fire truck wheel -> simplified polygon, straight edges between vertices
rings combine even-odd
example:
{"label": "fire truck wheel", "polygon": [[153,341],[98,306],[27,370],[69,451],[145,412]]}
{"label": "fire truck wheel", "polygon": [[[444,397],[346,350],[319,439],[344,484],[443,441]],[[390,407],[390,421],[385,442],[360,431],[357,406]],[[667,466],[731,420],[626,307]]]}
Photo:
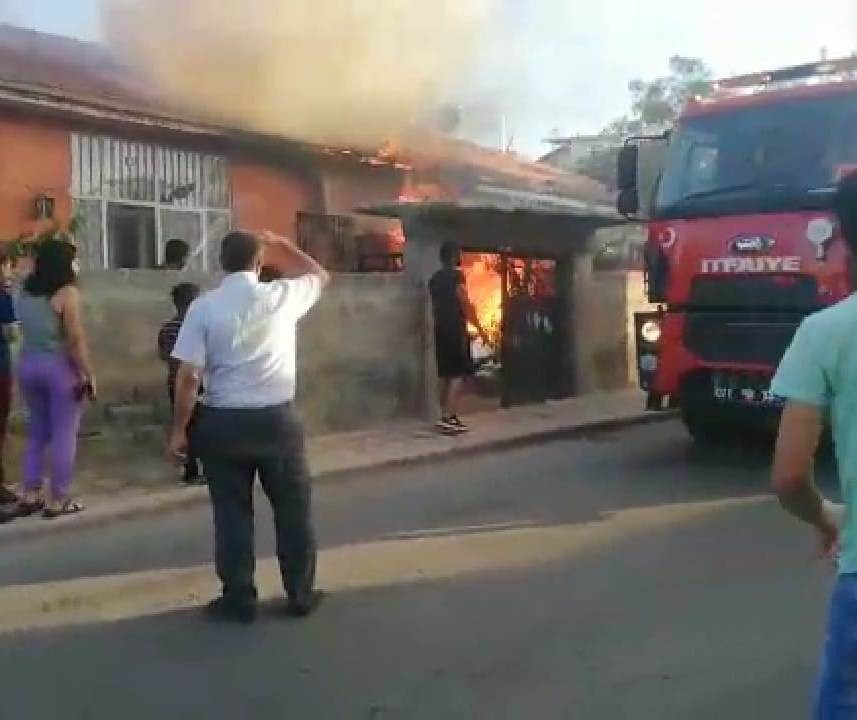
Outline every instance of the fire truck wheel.
{"label": "fire truck wheel", "polygon": [[716,417],[715,413],[709,412],[703,407],[693,405],[681,407],[681,414],[683,422],[688,432],[697,444],[717,444],[728,440],[734,431],[723,419]]}

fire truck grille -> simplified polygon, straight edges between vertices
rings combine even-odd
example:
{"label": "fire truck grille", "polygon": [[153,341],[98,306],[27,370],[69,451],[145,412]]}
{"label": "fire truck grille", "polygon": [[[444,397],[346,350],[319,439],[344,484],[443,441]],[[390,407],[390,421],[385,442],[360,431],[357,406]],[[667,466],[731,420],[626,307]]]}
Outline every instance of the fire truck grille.
{"label": "fire truck grille", "polygon": [[707,313],[689,314],[685,329],[685,346],[705,362],[758,364],[776,367],[792,339],[804,315],[791,313],[745,313],[740,314],[726,313]]}
{"label": "fire truck grille", "polygon": [[817,280],[811,276],[789,275],[737,276],[731,277],[719,275],[715,277],[697,276],[693,281],[689,302],[691,307],[704,308],[736,309],[740,308],[779,309],[799,309],[807,311],[817,308],[818,302]]}

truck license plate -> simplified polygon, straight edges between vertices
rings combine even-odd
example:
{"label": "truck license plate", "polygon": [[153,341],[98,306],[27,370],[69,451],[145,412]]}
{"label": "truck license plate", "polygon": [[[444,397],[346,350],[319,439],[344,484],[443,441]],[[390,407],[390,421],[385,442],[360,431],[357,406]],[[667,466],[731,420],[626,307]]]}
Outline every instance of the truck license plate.
{"label": "truck license plate", "polygon": [[783,399],[775,395],[768,389],[740,388],[731,388],[719,386],[714,386],[714,397],[718,402],[763,407],[780,408],[784,403]]}

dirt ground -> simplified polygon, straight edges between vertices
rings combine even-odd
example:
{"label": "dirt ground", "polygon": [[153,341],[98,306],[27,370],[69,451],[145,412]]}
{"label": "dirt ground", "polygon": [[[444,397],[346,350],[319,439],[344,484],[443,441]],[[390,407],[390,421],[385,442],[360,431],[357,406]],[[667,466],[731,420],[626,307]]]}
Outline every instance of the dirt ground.
{"label": "dirt ground", "polygon": [[[178,485],[180,473],[167,462],[162,447],[162,439],[155,433],[147,433],[145,437],[136,438],[125,435],[102,433],[86,433],[80,439],[77,465],[73,489],[75,494],[87,498],[94,496],[109,495],[132,489],[136,491],[159,490]],[[5,455],[6,474],[10,485],[18,486],[22,476],[21,467],[26,434],[22,427],[13,427],[7,440]]]}

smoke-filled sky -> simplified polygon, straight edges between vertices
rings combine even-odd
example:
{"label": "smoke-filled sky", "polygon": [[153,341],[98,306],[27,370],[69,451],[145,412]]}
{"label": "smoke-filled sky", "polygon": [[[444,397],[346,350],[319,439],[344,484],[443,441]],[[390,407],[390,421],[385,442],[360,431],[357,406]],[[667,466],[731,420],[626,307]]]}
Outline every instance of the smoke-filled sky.
{"label": "smoke-filled sky", "polygon": [[254,0],[251,13],[245,0],[103,0],[102,29],[104,40],[134,66],[140,68],[170,101],[204,116],[248,128],[316,142],[375,148],[417,124],[437,124],[439,109],[475,70],[488,48],[480,39],[495,38],[492,9],[498,0],[381,0]]}
{"label": "smoke-filled sky", "polygon": [[[832,56],[857,50],[857,5],[850,0],[794,0],[724,0],[714,3],[621,0],[599,3],[565,0],[473,0],[473,6],[490,6],[490,15],[471,25],[432,14],[437,32],[464,33],[478,27],[468,48],[454,50],[448,59],[428,63],[431,72],[444,76],[441,84],[463,108],[462,123],[468,134],[487,143],[498,144],[504,113],[516,148],[535,155],[544,148],[539,141],[554,129],[564,133],[593,132],[627,109],[627,82],[635,76],[651,77],[663,72],[668,57],[676,53],[698,56],[708,61],[720,76],[816,59],[824,45]],[[0,0],[0,20],[88,39],[105,38],[98,2],[109,5],[129,0]],[[345,6],[348,0],[295,1],[294,5]],[[224,5],[221,1],[190,0],[188,4],[211,8]],[[261,5],[291,4],[293,0],[268,0]],[[391,76],[408,77],[401,67],[390,70]],[[385,0],[375,0],[374,7],[385,7]],[[136,4],[164,0],[130,0]],[[424,90],[430,82],[421,76]],[[414,22],[412,13],[404,22]],[[469,5],[463,1],[450,6]]]}

